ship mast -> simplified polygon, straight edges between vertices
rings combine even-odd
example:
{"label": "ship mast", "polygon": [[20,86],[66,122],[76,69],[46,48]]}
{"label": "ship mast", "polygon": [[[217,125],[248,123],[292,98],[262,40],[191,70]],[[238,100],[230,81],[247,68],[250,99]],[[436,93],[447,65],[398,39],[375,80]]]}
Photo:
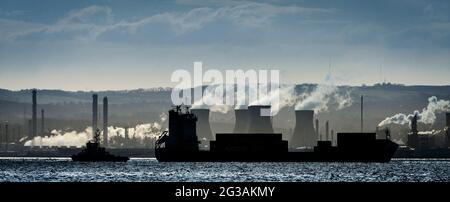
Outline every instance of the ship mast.
{"label": "ship mast", "polygon": [[100,141],[100,130],[97,128],[95,131],[93,138],[94,143],[97,143],[97,145]]}

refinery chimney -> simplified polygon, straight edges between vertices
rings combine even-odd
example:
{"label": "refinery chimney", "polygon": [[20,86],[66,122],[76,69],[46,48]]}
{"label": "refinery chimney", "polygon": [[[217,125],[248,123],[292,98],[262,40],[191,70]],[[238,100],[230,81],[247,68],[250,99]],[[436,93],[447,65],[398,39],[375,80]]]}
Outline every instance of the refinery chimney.
{"label": "refinery chimney", "polygon": [[210,115],[210,110],[208,109],[191,109],[190,112],[196,116],[198,121],[197,120],[196,129],[198,137],[199,140],[203,140],[203,138],[206,138],[207,141],[213,140],[214,139],[210,125],[209,119]]}
{"label": "refinery chimney", "polygon": [[28,121],[28,136],[31,137],[32,137],[32,121],[30,118]]}
{"label": "refinery chimney", "polygon": [[319,119],[316,118],[315,121],[315,130],[317,137],[319,134]]}
{"label": "refinery chimney", "polygon": [[326,137],[325,141],[328,141],[329,139],[329,123],[327,120],[325,124],[326,136],[324,137]]}
{"label": "refinery chimney", "polygon": [[37,93],[36,89],[33,89],[32,92],[32,136],[33,138],[37,136],[37,102],[36,93]]}
{"label": "refinery chimney", "polygon": [[446,115],[446,132],[445,130],[446,134],[446,146],[449,147],[450,147],[450,113],[447,112]]}
{"label": "refinery chimney", "polygon": [[2,143],[3,139],[2,141],[3,135],[3,131],[2,124],[0,124],[0,146],[1,146],[3,142]]}
{"label": "refinery chimney", "polygon": [[248,118],[248,110],[246,109],[235,109],[235,124],[234,128],[233,133],[248,133],[248,123],[249,125]]}
{"label": "refinery chimney", "polygon": [[248,129],[248,133],[274,133],[273,127],[272,124],[271,116],[263,116],[262,117],[261,112],[263,109],[268,110],[266,109],[270,110],[270,106],[266,105],[256,105],[252,106],[248,106],[248,123],[249,121]]}
{"label": "refinery chimney", "polygon": [[125,134],[123,135],[125,135],[125,139],[127,139],[128,141],[129,137],[129,128],[128,124],[125,128],[125,132],[124,130]]}
{"label": "refinery chimney", "polygon": [[446,127],[450,128],[450,113],[446,113]]}
{"label": "refinery chimney", "polygon": [[331,133],[331,143],[333,146],[334,140],[334,131],[332,128]]}
{"label": "refinery chimney", "polygon": [[106,148],[108,145],[108,100],[106,96],[103,99],[103,143]]}
{"label": "refinery chimney", "polygon": [[45,128],[44,130],[45,127],[44,124],[44,111],[45,110],[41,109],[41,135],[44,135]]}
{"label": "refinery chimney", "polygon": [[301,147],[312,147],[316,145],[317,144],[318,130],[318,121],[316,118],[316,132],[314,129],[313,121],[314,111],[312,110],[296,110],[295,113],[296,122],[293,135],[290,142],[290,147],[294,148]]}
{"label": "refinery chimney", "polygon": [[93,94],[92,99],[93,97],[92,110],[92,135],[95,135],[95,133],[97,129],[98,113],[98,96],[97,94]]}
{"label": "refinery chimney", "polygon": [[361,118],[360,122],[361,126],[361,133],[365,132],[364,131],[364,129],[363,126],[364,128],[363,121],[363,95],[361,95],[361,115],[360,120]]}
{"label": "refinery chimney", "polygon": [[8,131],[8,122],[6,122],[5,125],[5,151],[8,151],[8,140],[9,142],[8,138],[8,134],[9,136]]}

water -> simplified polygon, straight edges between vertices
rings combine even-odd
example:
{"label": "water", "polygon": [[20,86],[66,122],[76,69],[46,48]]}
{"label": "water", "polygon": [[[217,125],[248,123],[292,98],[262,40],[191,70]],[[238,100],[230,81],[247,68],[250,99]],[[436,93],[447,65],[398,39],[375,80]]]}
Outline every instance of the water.
{"label": "water", "polygon": [[93,163],[79,162],[72,162],[70,158],[0,158],[0,181],[27,182],[55,182],[59,181],[68,182],[108,182],[112,181],[129,182],[151,182],[165,181],[176,182],[180,181],[201,182],[240,182],[244,181],[257,182],[270,182],[274,181],[287,182],[359,182],[363,181],[386,182],[392,181],[399,182],[407,182],[450,181],[450,159],[441,160],[405,159],[396,159],[388,163],[256,163],[159,163],[154,158],[142,159],[132,159],[125,163],[97,162]]}

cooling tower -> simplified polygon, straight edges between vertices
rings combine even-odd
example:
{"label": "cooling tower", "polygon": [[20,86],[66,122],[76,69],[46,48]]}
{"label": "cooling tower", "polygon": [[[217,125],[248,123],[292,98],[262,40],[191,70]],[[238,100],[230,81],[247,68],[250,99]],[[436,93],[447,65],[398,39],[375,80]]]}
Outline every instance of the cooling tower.
{"label": "cooling tower", "polygon": [[103,99],[103,143],[106,148],[108,145],[108,112],[108,100],[106,96]]}
{"label": "cooling tower", "polygon": [[255,105],[253,106],[248,106],[248,124],[249,122],[248,129],[248,133],[274,133],[273,127],[272,124],[271,116],[261,116],[261,110],[264,109],[269,109],[270,111],[270,106],[259,105]]}
{"label": "cooling tower", "polygon": [[93,94],[92,99],[93,97],[92,110],[92,131],[93,129],[92,134],[94,135],[97,129],[98,113],[98,98],[97,94]]}
{"label": "cooling tower", "polygon": [[32,89],[32,137],[36,137],[37,135],[37,102],[36,93],[38,92],[34,89],[33,91]]}
{"label": "cooling tower", "polygon": [[209,141],[214,139],[211,129],[209,120],[209,116],[210,110],[208,109],[191,109],[191,113],[195,115],[196,116],[198,121],[197,120],[196,128],[198,139],[201,140],[204,138],[205,138]]}
{"label": "cooling tower", "polygon": [[249,120],[248,119],[248,110],[246,109],[235,109],[235,124],[234,128],[233,133],[247,133],[248,131]]}
{"label": "cooling tower", "polygon": [[316,146],[317,142],[317,136],[318,136],[314,129],[313,121],[314,111],[312,110],[296,110],[295,113],[296,122],[293,135],[290,142],[290,147],[294,148],[301,147],[312,147]]}

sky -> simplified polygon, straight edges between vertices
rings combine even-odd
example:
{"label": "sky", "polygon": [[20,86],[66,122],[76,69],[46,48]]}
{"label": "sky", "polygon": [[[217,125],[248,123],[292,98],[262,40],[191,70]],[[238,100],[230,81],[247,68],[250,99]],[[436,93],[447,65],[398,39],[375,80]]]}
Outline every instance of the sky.
{"label": "sky", "polygon": [[298,83],[322,83],[327,74],[333,75],[338,85],[370,85],[384,81],[409,85],[450,85],[450,0],[363,0],[315,1],[297,0],[220,1],[210,0],[169,0],[163,1],[133,0],[129,1],[99,0],[95,1],[43,0],[1,0],[0,5],[0,88],[17,90],[30,88],[76,90],[110,90],[164,87],[174,87],[177,83],[170,82],[171,73],[178,69],[193,70],[194,61],[202,61],[205,69],[217,69],[223,72],[228,69],[280,69],[280,82],[289,84]]}

